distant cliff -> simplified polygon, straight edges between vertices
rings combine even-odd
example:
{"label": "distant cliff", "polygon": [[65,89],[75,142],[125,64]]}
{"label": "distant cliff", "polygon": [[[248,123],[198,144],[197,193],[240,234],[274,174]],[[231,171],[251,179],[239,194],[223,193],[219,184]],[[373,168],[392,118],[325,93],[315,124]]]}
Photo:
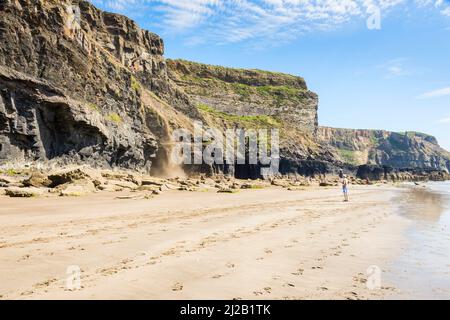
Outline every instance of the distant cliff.
{"label": "distant cliff", "polygon": [[318,137],[322,143],[331,146],[335,153],[342,162],[357,165],[370,164],[374,165],[389,166],[395,168],[423,168],[450,171],[450,153],[440,147],[435,137],[421,133],[415,132],[409,132],[399,133],[380,130],[364,130],[340,129],[325,127],[320,127]]}

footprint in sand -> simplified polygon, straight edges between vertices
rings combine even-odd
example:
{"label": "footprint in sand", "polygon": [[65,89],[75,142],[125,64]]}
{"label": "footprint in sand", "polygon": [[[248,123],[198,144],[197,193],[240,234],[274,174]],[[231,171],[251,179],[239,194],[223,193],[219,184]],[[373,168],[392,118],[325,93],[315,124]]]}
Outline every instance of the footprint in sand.
{"label": "footprint in sand", "polygon": [[19,262],[25,260],[27,260],[31,257],[29,256],[31,255],[27,254],[25,255],[22,257],[20,257],[22,258],[17,261]]}
{"label": "footprint in sand", "polygon": [[367,282],[367,279],[365,279],[363,274],[359,273],[358,275],[353,277],[353,280],[356,282],[364,284]]}
{"label": "footprint in sand", "polygon": [[292,273],[292,275],[299,276],[303,275],[304,269],[299,268],[297,271],[297,272]]}
{"label": "footprint in sand", "polygon": [[234,268],[235,266],[235,264],[233,263],[227,263],[226,266],[228,268]]}
{"label": "footprint in sand", "polygon": [[282,286],[286,287],[295,287],[295,285],[291,283],[286,283],[286,284]]}
{"label": "footprint in sand", "polygon": [[183,289],[183,285],[180,283],[179,282],[175,283],[172,287],[172,291],[182,291]]}
{"label": "footprint in sand", "polygon": [[267,254],[272,254],[272,250],[268,249],[266,249],[263,251]]}

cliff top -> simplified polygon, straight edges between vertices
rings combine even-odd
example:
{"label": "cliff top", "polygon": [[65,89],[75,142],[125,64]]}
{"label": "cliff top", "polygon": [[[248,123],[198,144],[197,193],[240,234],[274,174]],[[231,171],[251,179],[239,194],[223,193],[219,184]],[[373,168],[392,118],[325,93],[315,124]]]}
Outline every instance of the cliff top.
{"label": "cliff top", "polygon": [[168,59],[167,62],[172,70],[176,70],[179,74],[188,75],[192,77],[216,79],[231,83],[238,83],[253,86],[285,86],[307,90],[307,86],[305,81],[302,77],[276,72],[266,71],[255,69],[247,69],[231,68],[219,66],[203,64],[179,59],[177,60],[172,60]]}

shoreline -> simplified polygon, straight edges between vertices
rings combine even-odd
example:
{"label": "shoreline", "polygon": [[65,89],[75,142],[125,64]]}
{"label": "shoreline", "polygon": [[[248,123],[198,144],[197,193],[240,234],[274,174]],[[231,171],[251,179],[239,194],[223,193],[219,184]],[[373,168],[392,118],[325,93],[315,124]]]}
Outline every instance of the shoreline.
{"label": "shoreline", "polygon": [[450,184],[447,182],[439,184],[432,182],[420,187],[414,187],[405,195],[404,202],[400,209],[400,215],[405,217],[411,222],[405,233],[408,244],[390,265],[387,278],[392,280],[401,290],[387,299],[410,299],[443,300],[450,298],[450,264],[448,263],[450,255],[450,240],[448,236],[450,232],[450,197],[449,190]]}
{"label": "shoreline", "polygon": [[[274,187],[257,190],[245,190],[232,194],[170,191],[151,199],[126,199],[127,192],[93,194],[81,197],[16,199],[2,197],[4,204],[0,210],[0,255],[2,262],[0,299],[378,299],[386,297],[396,290],[391,284],[383,282],[380,289],[369,290],[366,285],[368,267],[376,265],[382,270],[397,255],[405,240],[403,233],[409,222],[396,213],[397,204],[389,200],[402,192],[399,187],[384,186],[352,186],[351,203],[343,203],[339,187],[309,187],[299,191],[289,191]],[[67,291],[67,267],[76,265],[81,269],[81,290]]]}

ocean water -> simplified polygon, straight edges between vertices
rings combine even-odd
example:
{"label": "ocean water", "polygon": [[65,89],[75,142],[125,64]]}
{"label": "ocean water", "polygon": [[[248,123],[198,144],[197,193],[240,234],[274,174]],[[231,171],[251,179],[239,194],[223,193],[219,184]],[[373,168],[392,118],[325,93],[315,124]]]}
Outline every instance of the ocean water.
{"label": "ocean water", "polygon": [[450,299],[450,181],[445,182],[434,182],[428,183],[423,187],[416,187],[407,192],[406,200],[400,205],[400,214],[412,222],[406,234],[407,244],[400,255],[394,262],[387,274],[388,279],[400,289],[400,293],[392,298],[435,299]]}

